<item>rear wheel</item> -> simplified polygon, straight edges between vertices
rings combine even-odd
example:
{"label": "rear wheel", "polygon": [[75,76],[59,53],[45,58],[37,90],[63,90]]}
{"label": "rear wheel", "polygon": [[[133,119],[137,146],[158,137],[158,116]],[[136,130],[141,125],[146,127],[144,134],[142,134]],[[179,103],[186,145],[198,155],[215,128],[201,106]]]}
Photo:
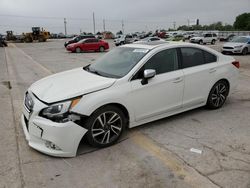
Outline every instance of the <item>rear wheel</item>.
{"label": "rear wheel", "polygon": [[221,107],[222,107],[225,102],[229,92],[229,87],[227,82],[223,80],[220,80],[213,86],[209,94],[207,102],[207,107],[209,107],[211,109],[217,109]]}
{"label": "rear wheel", "polygon": [[77,52],[75,53],[81,53],[81,50],[78,46],[75,51]]}
{"label": "rear wheel", "polygon": [[201,41],[200,39],[199,44],[201,44],[202,46],[203,42],[202,39]]}
{"label": "rear wheel", "polygon": [[245,47],[242,51],[243,56],[244,55],[247,55],[248,51],[247,47],[246,49]]}
{"label": "rear wheel", "polygon": [[126,119],[124,114],[120,109],[115,106],[106,106],[104,107],[96,110],[89,118],[86,123],[88,130],[87,135],[87,139],[90,144],[95,147],[105,147],[109,146],[113,144],[119,139],[122,134],[123,130],[125,126]]}
{"label": "rear wheel", "polygon": [[213,46],[215,44],[215,40],[212,40],[211,43]]}
{"label": "rear wheel", "polygon": [[100,52],[104,52],[104,50],[105,50],[103,46],[102,45],[99,49]]}

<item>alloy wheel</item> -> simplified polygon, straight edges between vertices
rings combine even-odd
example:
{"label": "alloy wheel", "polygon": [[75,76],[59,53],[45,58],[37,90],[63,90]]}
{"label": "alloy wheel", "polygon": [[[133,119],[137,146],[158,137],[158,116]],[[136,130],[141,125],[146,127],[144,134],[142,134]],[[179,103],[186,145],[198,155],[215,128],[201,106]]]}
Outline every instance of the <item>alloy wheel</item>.
{"label": "alloy wheel", "polygon": [[99,144],[103,145],[107,145],[117,139],[120,135],[122,131],[122,120],[119,114],[113,111],[108,111],[100,114],[94,121],[91,128],[91,133],[94,141]]}
{"label": "alloy wheel", "polygon": [[214,90],[211,96],[211,100],[212,104],[216,107],[219,107],[223,105],[226,99],[227,95],[228,92],[227,87],[225,84],[221,83],[220,83],[216,85]]}

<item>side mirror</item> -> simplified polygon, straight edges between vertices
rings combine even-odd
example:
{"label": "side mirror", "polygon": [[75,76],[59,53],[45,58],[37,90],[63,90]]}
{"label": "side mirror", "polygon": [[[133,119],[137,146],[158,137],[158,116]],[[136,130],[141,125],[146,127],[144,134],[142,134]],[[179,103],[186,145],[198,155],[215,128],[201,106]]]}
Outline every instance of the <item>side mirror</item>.
{"label": "side mirror", "polygon": [[143,79],[141,81],[142,86],[143,85],[148,84],[148,79],[152,78],[156,75],[156,71],[153,69],[146,69],[145,71],[144,69],[143,75]]}

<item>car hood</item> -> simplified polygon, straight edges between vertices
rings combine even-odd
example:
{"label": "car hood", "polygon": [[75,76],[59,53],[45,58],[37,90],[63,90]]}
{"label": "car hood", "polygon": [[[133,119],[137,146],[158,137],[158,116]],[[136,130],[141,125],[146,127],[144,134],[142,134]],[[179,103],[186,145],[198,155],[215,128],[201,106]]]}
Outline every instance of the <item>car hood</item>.
{"label": "car hood", "polygon": [[226,43],[222,46],[227,47],[233,47],[243,45],[245,45],[245,43],[229,42]]}
{"label": "car hood", "polygon": [[41,100],[47,103],[52,103],[72,98],[89,93],[104,89],[110,87],[117,79],[103,77],[86,71],[82,68],[78,68],[72,70],[59,73],[46,77],[32,84],[29,90],[37,96]]}

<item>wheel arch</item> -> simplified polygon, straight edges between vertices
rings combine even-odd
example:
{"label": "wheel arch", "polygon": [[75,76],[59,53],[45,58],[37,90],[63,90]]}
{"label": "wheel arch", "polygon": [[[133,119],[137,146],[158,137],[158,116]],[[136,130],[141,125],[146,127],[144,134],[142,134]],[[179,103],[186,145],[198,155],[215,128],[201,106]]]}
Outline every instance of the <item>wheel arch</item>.
{"label": "wheel arch", "polygon": [[128,112],[127,108],[123,105],[119,103],[108,103],[106,104],[105,104],[99,107],[93,112],[92,112],[90,116],[97,110],[107,106],[114,106],[118,108],[123,112],[125,116],[127,121],[126,124],[128,125],[130,118],[129,112]]}
{"label": "wheel arch", "polygon": [[229,91],[230,94],[230,83],[227,78],[222,78],[218,80],[211,86],[211,87],[208,94],[207,99],[208,101],[209,95],[210,93],[215,84],[216,84],[221,81],[225,81],[228,87]]}

